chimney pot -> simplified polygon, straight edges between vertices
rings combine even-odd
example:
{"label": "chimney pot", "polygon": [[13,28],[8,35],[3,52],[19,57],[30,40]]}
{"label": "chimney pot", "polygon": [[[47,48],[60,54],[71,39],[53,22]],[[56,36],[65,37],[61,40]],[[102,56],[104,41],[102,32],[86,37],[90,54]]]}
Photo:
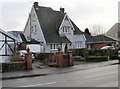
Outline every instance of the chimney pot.
{"label": "chimney pot", "polygon": [[34,2],[34,6],[38,7],[36,6],[38,6],[38,2]]}
{"label": "chimney pot", "polygon": [[63,14],[64,12],[64,8],[60,8],[60,10]]}

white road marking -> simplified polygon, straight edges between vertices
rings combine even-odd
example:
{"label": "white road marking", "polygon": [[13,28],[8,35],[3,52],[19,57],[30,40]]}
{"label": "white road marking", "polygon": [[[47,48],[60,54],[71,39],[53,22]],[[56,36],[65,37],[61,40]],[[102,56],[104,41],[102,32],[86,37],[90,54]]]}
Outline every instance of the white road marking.
{"label": "white road marking", "polygon": [[49,83],[38,84],[32,85],[20,86],[21,87],[31,87],[44,85],[55,84],[57,82],[51,82]]}
{"label": "white road marking", "polygon": [[84,78],[91,78],[100,76],[112,74],[117,73],[119,72],[110,72],[112,73],[108,73],[97,75],[86,77]]}

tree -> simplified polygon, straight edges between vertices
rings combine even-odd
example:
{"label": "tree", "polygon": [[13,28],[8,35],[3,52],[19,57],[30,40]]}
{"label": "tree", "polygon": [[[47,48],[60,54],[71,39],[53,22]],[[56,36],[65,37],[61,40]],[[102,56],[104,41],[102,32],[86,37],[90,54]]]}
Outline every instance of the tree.
{"label": "tree", "polygon": [[97,36],[95,35],[105,34],[105,27],[104,29],[103,25],[99,24],[95,24],[90,27],[90,31],[92,35]]}

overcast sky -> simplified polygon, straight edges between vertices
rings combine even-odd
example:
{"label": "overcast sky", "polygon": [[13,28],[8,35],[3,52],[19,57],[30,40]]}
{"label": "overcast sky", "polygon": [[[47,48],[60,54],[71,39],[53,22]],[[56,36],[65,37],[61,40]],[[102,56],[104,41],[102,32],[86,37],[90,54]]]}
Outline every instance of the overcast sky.
{"label": "overcast sky", "polygon": [[110,29],[114,24],[118,22],[118,1],[120,0],[33,0],[1,0],[0,3],[0,28],[6,31],[17,30],[21,30],[22,32],[24,28],[30,11],[32,6],[35,1],[39,2],[39,6],[51,7],[52,9],[57,10],[61,7],[65,8],[65,11],[68,15],[81,30],[84,31],[85,28],[91,28],[93,25],[98,24],[102,25],[106,30],[106,31]]}

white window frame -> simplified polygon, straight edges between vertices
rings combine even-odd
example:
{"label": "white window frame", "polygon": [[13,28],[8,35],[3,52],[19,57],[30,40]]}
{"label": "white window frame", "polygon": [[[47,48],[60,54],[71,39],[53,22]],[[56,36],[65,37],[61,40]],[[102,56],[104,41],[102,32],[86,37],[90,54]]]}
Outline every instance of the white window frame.
{"label": "white window frame", "polygon": [[70,33],[70,27],[68,26],[63,26],[62,29],[63,29],[63,33]]}
{"label": "white window frame", "polygon": [[58,44],[56,43],[52,43],[51,45],[50,43],[50,48],[51,50],[55,50],[58,49]]}
{"label": "white window frame", "polygon": [[82,41],[76,41],[75,44],[77,48],[81,48],[82,46]]}

